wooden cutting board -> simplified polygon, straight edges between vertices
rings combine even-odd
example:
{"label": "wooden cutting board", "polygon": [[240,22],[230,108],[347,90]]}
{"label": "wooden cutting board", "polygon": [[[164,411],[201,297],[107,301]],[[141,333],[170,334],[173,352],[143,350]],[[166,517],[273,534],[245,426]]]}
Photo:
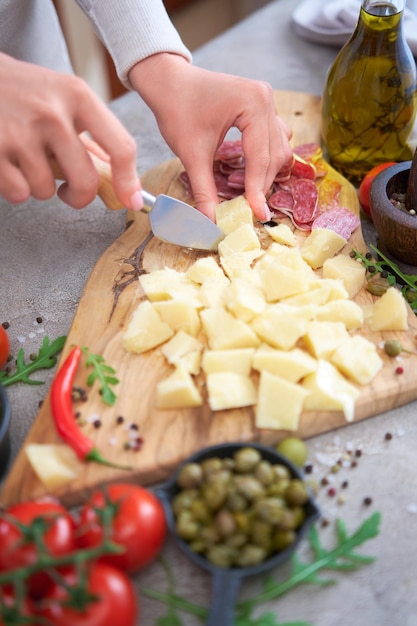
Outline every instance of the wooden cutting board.
{"label": "wooden cutting board", "polygon": [[[211,412],[206,402],[201,408],[170,411],[157,410],[154,405],[155,385],[169,371],[158,349],[142,355],[130,355],[120,347],[123,330],[143,295],[138,277],[142,272],[168,266],[181,271],[205,253],[186,250],[160,242],[150,234],[147,217],[143,214],[128,214],[128,228],[100,258],[85,286],[60,362],[65,359],[72,345],[87,346],[91,352],[103,355],[107,363],[115,368],[120,384],[115,388],[118,398],[115,407],[105,407],[95,386],[88,394],[88,401],[79,406],[84,418],[99,416],[103,426],[97,430],[90,422],[84,427],[104,456],[116,462],[134,465],[132,471],[115,470],[91,463],[85,465],[72,484],[53,492],[69,505],[79,504],[86,496],[89,489],[109,481],[128,480],[150,485],[164,480],[185,457],[202,447],[221,442],[254,440],[273,445],[288,433],[281,431],[255,429],[253,408]],[[416,399],[415,366],[407,358],[402,376],[395,375],[396,361],[384,355],[384,367],[372,383],[364,388],[356,404],[356,421],[371,417]],[[320,116],[320,101],[318,97],[295,92],[276,92],[277,109],[293,130],[293,145],[319,140]],[[44,495],[46,490],[29,465],[23,446],[3,486],[0,501],[4,504]],[[143,186],[153,194],[166,193],[186,200],[178,175],[182,168],[177,159],[162,164],[143,176]],[[298,435],[305,438],[347,425],[341,412],[309,412],[302,415]],[[24,443],[60,443],[55,430],[47,396]],[[415,348],[417,320],[410,309],[409,316],[410,331],[402,333],[367,333],[376,344],[387,338],[397,338],[409,349]],[[357,213],[359,209],[355,188],[330,168],[328,176],[339,180],[343,185],[341,203]],[[139,452],[123,449],[129,433],[124,426],[129,423],[136,424],[144,445]],[[366,249],[361,234],[358,230],[344,251],[348,253],[351,247]],[[81,365],[75,383],[84,387],[88,371]],[[363,289],[355,299],[360,303],[372,303],[372,296]],[[124,416],[124,425],[116,425],[117,416]]]}

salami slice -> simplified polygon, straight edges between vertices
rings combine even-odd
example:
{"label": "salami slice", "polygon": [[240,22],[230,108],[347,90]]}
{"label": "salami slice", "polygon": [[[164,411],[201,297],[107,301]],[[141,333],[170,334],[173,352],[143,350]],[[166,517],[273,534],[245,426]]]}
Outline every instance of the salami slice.
{"label": "salami slice", "polygon": [[295,222],[302,224],[311,224],[318,214],[318,192],[316,184],[312,180],[300,178],[293,182],[291,191],[294,201],[293,214]]}
{"label": "salami slice", "polygon": [[245,169],[237,169],[233,170],[227,178],[227,182],[230,188],[244,190],[245,176]]}
{"label": "salami slice", "polygon": [[295,155],[294,163],[291,169],[291,175],[300,178],[304,178],[309,179],[314,181],[316,177],[316,170],[313,164],[306,161],[299,156]]}
{"label": "salami slice", "polygon": [[285,190],[279,187],[268,199],[268,204],[270,209],[280,211],[289,210],[292,212],[294,204],[294,200],[292,195],[290,191]]}
{"label": "salami slice", "polygon": [[243,157],[243,153],[242,144],[241,140],[237,140],[233,141],[224,141],[219,147],[215,155],[215,160],[225,161],[233,160],[238,158]]}
{"label": "salami slice", "polygon": [[293,151],[294,153],[303,159],[310,162],[314,162],[322,157],[323,153],[321,148],[319,144],[314,142],[309,143],[301,144],[295,147]]}
{"label": "salami slice", "polygon": [[318,187],[318,201],[319,209],[321,213],[339,207],[339,200],[341,189],[341,185],[338,181],[330,179],[326,179],[321,181]]}
{"label": "salami slice", "polygon": [[360,220],[358,216],[353,213],[346,208],[342,207],[337,207],[339,208],[332,209],[321,214],[315,219],[312,225],[312,229],[323,228],[331,229],[348,241],[353,233],[360,224]]}

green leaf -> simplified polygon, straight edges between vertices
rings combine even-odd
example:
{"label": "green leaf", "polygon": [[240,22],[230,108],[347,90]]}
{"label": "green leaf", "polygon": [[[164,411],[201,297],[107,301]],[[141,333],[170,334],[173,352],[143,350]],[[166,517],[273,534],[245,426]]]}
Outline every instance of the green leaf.
{"label": "green leaf", "polygon": [[[240,602],[236,606],[235,626],[313,626],[302,620],[290,622],[279,622],[276,614],[268,612],[256,618],[252,616],[254,609],[261,603],[277,599],[293,588],[300,584],[310,583],[323,586],[337,583],[335,579],[327,579],[319,577],[319,572],[327,569],[342,572],[348,570],[355,570],[374,561],[374,557],[366,556],[358,554],[355,549],[367,541],[377,536],[379,532],[381,515],[378,511],[365,520],[353,534],[349,535],[345,523],[340,520],[336,520],[336,544],[334,548],[329,550],[322,546],[318,530],[314,526],[309,530],[308,538],[313,558],[308,562],[301,562],[297,554],[293,555],[291,572],[288,579],[277,583],[270,573],[265,577],[263,591],[257,595]],[[175,580],[167,563],[164,564],[169,581],[169,593],[163,593],[149,589],[141,589],[143,594],[166,604],[168,608],[167,614],[156,623],[160,626],[182,626],[176,611],[182,611],[195,616],[203,622],[207,618],[208,610],[203,607],[189,601],[174,593]]]}
{"label": "green leaf", "polygon": [[16,360],[16,371],[11,373],[4,371],[0,371],[0,383],[5,387],[18,382],[22,382],[31,385],[39,385],[44,384],[44,381],[35,380],[29,377],[35,371],[43,369],[49,369],[55,366],[57,361],[57,355],[62,349],[66,340],[66,336],[61,336],[50,342],[49,336],[45,336],[42,344],[37,355],[36,355],[26,364],[23,347],[19,351]]}
{"label": "green leaf", "polygon": [[101,355],[92,354],[86,347],[81,347],[82,350],[87,356],[86,366],[91,366],[94,370],[87,376],[87,385],[91,387],[97,380],[100,385],[100,392],[104,403],[112,407],[116,403],[117,396],[109,386],[116,385],[121,381],[114,375],[116,372],[112,367],[105,363],[104,357]]}

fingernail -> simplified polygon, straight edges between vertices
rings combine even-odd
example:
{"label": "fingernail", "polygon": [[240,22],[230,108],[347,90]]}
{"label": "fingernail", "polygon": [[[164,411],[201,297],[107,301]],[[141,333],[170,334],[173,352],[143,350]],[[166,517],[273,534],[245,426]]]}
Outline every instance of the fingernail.
{"label": "fingernail", "polygon": [[135,211],[141,211],[144,205],[142,195],[140,191],[137,191],[131,196],[130,201],[130,205],[132,210]]}
{"label": "fingernail", "polygon": [[272,217],[272,214],[270,210],[268,205],[265,203],[264,207],[265,211],[265,221],[270,221]]}

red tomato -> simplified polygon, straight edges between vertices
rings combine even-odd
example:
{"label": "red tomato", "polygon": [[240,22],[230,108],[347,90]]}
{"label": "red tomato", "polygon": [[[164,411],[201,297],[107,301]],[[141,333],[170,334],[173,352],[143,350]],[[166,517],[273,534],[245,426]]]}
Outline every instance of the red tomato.
{"label": "red tomato", "polygon": [[394,162],[388,162],[377,165],[373,168],[366,174],[361,183],[359,187],[358,195],[361,206],[365,213],[370,216],[370,191],[372,183],[374,179],[380,172],[389,167],[396,164]]}
{"label": "red tomato", "polygon": [[[125,573],[113,567],[103,563],[92,563],[87,573],[86,595],[78,592],[77,576],[74,570],[66,572],[63,576],[64,582],[71,587],[77,586],[77,590],[74,594],[77,600],[75,606],[69,606],[68,601],[72,599],[67,589],[57,583],[53,585],[48,593],[41,601],[38,606],[38,614],[52,625],[57,626],[135,626],[138,620],[139,612],[135,591],[132,583]],[[84,597],[87,604],[82,603]]]}
{"label": "red tomato", "polygon": [[102,491],[96,491],[80,512],[79,543],[81,547],[95,546],[103,541],[103,529],[100,519],[95,510],[104,508],[106,495],[110,502],[117,505],[117,511],[113,521],[111,537],[114,542],[124,547],[126,551],[119,555],[105,555],[99,559],[130,573],[140,570],[154,559],[161,549],[166,535],[166,524],[163,506],[155,495],[149,491],[137,485],[120,483],[107,486],[106,493]]}
{"label": "red tomato", "polygon": [[0,370],[5,364],[9,356],[10,351],[10,347],[9,338],[7,333],[3,326],[0,323]]}
{"label": "red tomato", "polygon": [[[76,549],[75,524],[69,513],[55,500],[51,498],[45,498],[41,500],[30,501],[14,505],[8,508],[5,513],[0,513],[0,571],[12,570],[17,567],[34,563],[38,557],[38,551],[34,542],[34,524],[46,523],[47,527],[42,536],[47,551],[52,555],[57,556],[69,553]],[[33,575],[30,580],[30,591],[33,596],[38,597],[43,593],[50,580],[46,572],[40,572]],[[18,524],[23,524],[25,529],[19,528]],[[11,518],[15,518],[15,524]]]}
{"label": "red tomato", "polygon": [[0,626],[7,626],[10,624],[14,624],[27,623],[25,622],[20,622],[18,616],[27,618],[34,615],[33,608],[30,599],[23,597],[16,600],[15,593],[13,589],[9,587],[0,589]]}

